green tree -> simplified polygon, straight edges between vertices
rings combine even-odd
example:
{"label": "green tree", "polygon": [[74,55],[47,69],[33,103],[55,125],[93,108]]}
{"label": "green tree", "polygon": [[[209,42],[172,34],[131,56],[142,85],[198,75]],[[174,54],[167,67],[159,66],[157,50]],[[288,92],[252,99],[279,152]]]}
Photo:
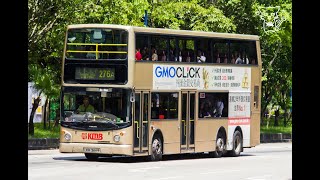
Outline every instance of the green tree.
{"label": "green tree", "polygon": [[113,24],[128,25],[139,26],[143,26],[142,18],[144,14],[144,10],[148,10],[149,4],[147,0],[143,0],[135,1],[130,2],[125,0],[116,0],[118,1],[110,0],[99,0],[101,1],[93,0],[87,0],[82,2],[83,8],[74,14],[77,20],[76,23],[92,23]]}
{"label": "green tree", "polygon": [[29,73],[30,73],[34,83],[34,88],[39,91],[38,97],[34,99],[34,101],[29,119],[29,133],[32,137],[34,134],[34,127],[33,120],[35,113],[35,112],[38,107],[39,103],[41,100],[40,98],[43,93],[47,96],[47,99],[51,99],[58,96],[60,87],[56,81],[55,83],[56,78],[53,77],[54,72],[52,72],[52,69],[48,68],[45,69],[36,65],[29,65]]}
{"label": "green tree", "polygon": [[[60,87],[59,86],[60,82],[61,62],[65,31],[66,25],[75,22],[76,18],[73,14],[83,8],[77,4],[83,1],[79,0],[70,1],[64,0],[56,0],[58,1],[50,0],[46,1],[42,0],[29,0],[28,3],[28,71],[29,69],[28,78],[29,82],[35,82],[35,88],[40,91],[38,98],[35,99],[30,117],[29,118],[29,134],[34,135],[34,130],[33,121],[34,113],[37,108],[40,101],[40,96],[43,92],[47,96],[45,105],[49,105],[50,100],[58,97]],[[45,110],[44,117],[44,127],[46,123],[47,112]]]}
{"label": "green tree", "polygon": [[[230,18],[236,26],[236,33],[255,34],[260,36],[260,40],[263,66],[262,75],[262,101],[261,115],[263,115],[268,105],[273,102],[281,104],[281,108],[288,107],[288,97],[289,89],[291,89],[292,73],[292,37],[291,39],[292,31],[292,2],[287,0],[282,1],[266,0],[217,0],[215,1],[207,1],[207,4],[211,4],[222,10],[226,17]],[[284,20],[279,28],[280,29],[275,29],[275,21],[281,21]],[[268,31],[268,25],[272,25],[273,31]],[[278,15],[278,19],[274,19],[275,15]],[[271,21],[274,24],[266,24]],[[263,117],[261,122],[263,125]],[[280,11],[274,11],[275,9]]]}
{"label": "green tree", "polygon": [[[279,28],[271,31],[264,29],[266,27],[260,26],[261,48],[263,63],[263,70],[262,74],[263,78],[262,85],[262,94],[263,92],[262,101],[262,112],[264,112],[269,104],[273,100],[278,104],[287,112],[290,102],[289,94],[292,87],[292,35],[292,6],[290,2],[285,4],[279,4],[279,6],[265,7],[264,5],[256,4],[253,6],[256,13],[256,17],[262,18],[264,12],[260,9],[277,8],[281,10],[278,12],[279,18],[285,19]],[[285,125],[287,119],[290,114],[285,113]]]}
{"label": "green tree", "polygon": [[169,1],[164,1],[157,4],[158,5],[156,9],[153,9],[150,15],[152,20],[152,27],[163,28],[177,29],[190,30],[204,31],[227,32],[234,32],[236,27],[235,26],[230,19],[223,15],[222,11],[212,6],[206,8],[201,6],[202,5],[197,4],[197,1],[184,2],[174,1],[173,2]]}

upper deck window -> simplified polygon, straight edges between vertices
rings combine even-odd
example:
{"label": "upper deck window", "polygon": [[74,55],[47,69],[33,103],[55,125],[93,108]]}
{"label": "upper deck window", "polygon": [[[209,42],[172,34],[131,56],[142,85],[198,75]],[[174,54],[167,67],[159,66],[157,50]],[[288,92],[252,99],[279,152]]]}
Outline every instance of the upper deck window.
{"label": "upper deck window", "polygon": [[116,59],[121,60],[127,59],[128,45],[127,47],[128,39],[128,32],[124,30],[115,29],[97,28],[80,28],[78,29],[69,29],[68,34],[65,54],[67,59],[81,59],[114,60]]}
{"label": "upper deck window", "polygon": [[222,64],[234,64],[257,65],[257,53],[256,40],[240,39],[233,39],[227,38],[191,36],[183,35],[160,34],[146,33],[136,33],[136,54],[140,53],[141,58],[136,58],[136,60],[145,62],[150,61],[173,62],[199,63]]}

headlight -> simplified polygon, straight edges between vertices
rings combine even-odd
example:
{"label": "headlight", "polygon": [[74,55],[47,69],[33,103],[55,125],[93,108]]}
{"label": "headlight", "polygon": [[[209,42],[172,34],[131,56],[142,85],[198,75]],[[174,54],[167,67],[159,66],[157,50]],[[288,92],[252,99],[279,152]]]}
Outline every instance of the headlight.
{"label": "headlight", "polygon": [[120,136],[119,135],[115,135],[113,139],[114,139],[115,142],[119,142],[120,140]]}
{"label": "headlight", "polygon": [[70,141],[71,139],[71,134],[66,132],[64,136],[65,140]]}

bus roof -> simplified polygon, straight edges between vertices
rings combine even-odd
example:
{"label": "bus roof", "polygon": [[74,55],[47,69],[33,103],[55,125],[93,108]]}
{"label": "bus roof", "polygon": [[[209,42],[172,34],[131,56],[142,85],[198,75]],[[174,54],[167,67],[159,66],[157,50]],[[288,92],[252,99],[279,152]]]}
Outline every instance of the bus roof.
{"label": "bus roof", "polygon": [[146,33],[161,34],[166,34],[184,36],[196,36],[209,37],[222,38],[232,39],[253,40],[259,40],[259,36],[257,35],[240,34],[232,33],[209,32],[202,31],[182,30],[159,28],[141,27],[133,26],[117,25],[111,24],[75,24],[73,25],[68,25],[67,29],[80,28],[116,28],[125,29],[130,30],[128,29],[133,29],[134,32]]}

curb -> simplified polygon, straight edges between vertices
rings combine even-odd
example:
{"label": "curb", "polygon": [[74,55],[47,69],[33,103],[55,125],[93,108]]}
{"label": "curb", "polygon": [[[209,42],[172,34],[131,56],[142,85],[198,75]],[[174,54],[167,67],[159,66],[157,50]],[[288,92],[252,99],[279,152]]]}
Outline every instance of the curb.
{"label": "curb", "polygon": [[265,143],[282,142],[292,142],[292,134],[287,134],[279,133],[273,134],[265,133],[261,133],[260,136],[260,141],[261,143]]}
{"label": "curb", "polygon": [[59,138],[34,138],[32,139],[28,139],[28,150],[36,150],[51,149],[55,149],[59,148]]}
{"label": "curb", "polygon": [[[31,138],[33,139],[28,139],[28,150],[37,150],[54,149],[58,149],[59,147],[59,138]],[[292,142],[292,134],[285,134],[281,133],[273,134],[261,133],[260,136],[260,143],[268,143],[287,142]]]}

